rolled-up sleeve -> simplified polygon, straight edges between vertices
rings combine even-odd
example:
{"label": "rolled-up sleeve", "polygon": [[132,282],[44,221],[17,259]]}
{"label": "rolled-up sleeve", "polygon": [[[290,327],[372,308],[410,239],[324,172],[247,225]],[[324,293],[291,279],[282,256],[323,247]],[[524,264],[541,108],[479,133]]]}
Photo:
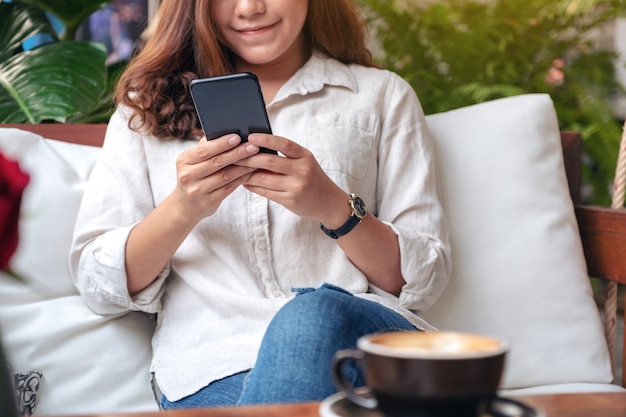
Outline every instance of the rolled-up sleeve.
{"label": "rolled-up sleeve", "polygon": [[401,306],[412,311],[424,310],[431,307],[446,287],[452,269],[448,226],[443,208],[440,202],[433,144],[427,128],[422,108],[412,88],[403,80],[398,77],[392,77],[393,81],[390,86],[385,107],[387,116],[383,123],[379,154],[379,173],[377,191],[377,216],[392,228],[397,235],[401,254],[401,271],[406,282],[400,294],[399,301]]}
{"label": "rolled-up sleeve", "polygon": [[170,271],[167,266],[152,284],[131,298],[127,288],[125,264],[125,249],[127,240],[132,228],[154,208],[147,167],[141,135],[128,129],[122,113],[119,109],[110,120],[101,154],[92,172],[83,196],[75,227],[69,262],[73,282],[87,305],[97,314],[113,314],[133,310],[155,313],[159,311],[164,282]]}
{"label": "rolled-up sleeve", "polygon": [[394,226],[390,226],[398,236],[401,252],[401,271],[407,282],[400,293],[400,305],[405,308],[416,311],[425,310],[432,306],[444,290],[448,282],[451,267],[449,246],[441,238],[424,236],[411,230],[403,230]]}

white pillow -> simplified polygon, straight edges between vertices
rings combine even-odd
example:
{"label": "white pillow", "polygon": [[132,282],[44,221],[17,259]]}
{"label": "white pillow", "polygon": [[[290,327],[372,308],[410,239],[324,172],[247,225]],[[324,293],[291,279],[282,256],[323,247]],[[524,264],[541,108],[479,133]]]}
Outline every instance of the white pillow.
{"label": "white pillow", "polygon": [[79,295],[62,296],[44,299],[26,285],[0,273],[0,335],[7,358],[14,372],[25,373],[37,371],[43,374],[34,413],[42,415],[95,414],[108,413],[154,411],[158,409],[150,387],[149,365],[151,358],[150,340],[154,326],[154,320],[138,312],[115,317],[97,315],[88,309]]}
{"label": "white pillow", "polygon": [[600,317],[593,299],[572,202],[569,194],[564,167],[558,122],[551,97],[541,94],[529,94],[480,104],[426,117],[434,139],[441,179],[442,201],[450,220],[453,263],[453,275],[445,293],[432,309],[423,313],[425,318],[441,329],[463,330],[503,336],[511,345],[503,382],[503,389],[576,382],[611,383],[612,373]]}
{"label": "white pillow", "polygon": [[21,283],[0,273],[0,337],[13,371],[24,374],[35,370],[43,374],[35,413],[53,415],[143,411],[158,410],[150,386],[151,337],[156,323],[139,312],[119,316],[99,316],[88,309],[72,284],[68,267],[68,254],[76,216],[87,178],[100,152],[99,148],[50,140],[23,130],[0,128],[0,151],[18,161],[21,168],[31,176],[31,181],[25,191],[21,209],[19,246],[10,266],[23,279]]}
{"label": "white pillow", "polygon": [[68,256],[76,216],[87,179],[100,152],[100,148],[44,139],[40,136],[23,130],[1,128],[0,133],[0,150],[5,154],[18,160],[21,168],[30,175],[30,181],[23,196],[19,229],[20,239],[18,248],[11,261],[10,267],[42,295],[56,296],[61,295],[78,294],[69,275]]}

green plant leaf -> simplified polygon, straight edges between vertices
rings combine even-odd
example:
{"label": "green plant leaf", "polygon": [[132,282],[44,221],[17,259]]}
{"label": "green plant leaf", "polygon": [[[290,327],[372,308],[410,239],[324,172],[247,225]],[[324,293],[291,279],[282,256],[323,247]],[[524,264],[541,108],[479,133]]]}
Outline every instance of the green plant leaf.
{"label": "green plant leaf", "polygon": [[107,67],[107,80],[105,89],[102,93],[98,105],[91,110],[88,114],[71,116],[65,121],[68,123],[107,123],[115,110],[115,103],[114,94],[117,83],[121,75],[129,63],[125,61],[119,61]]}
{"label": "green plant leaf", "polygon": [[67,34],[60,36],[65,40],[73,40],[76,30],[92,13],[96,11],[104,5],[110,3],[112,0],[17,0],[20,2],[33,5],[40,9],[53,14],[65,25]]}
{"label": "green plant leaf", "polygon": [[53,33],[46,16],[41,10],[19,3],[10,3],[0,2],[0,62],[4,62],[21,49],[22,42],[31,36],[38,33]]}
{"label": "green plant leaf", "polygon": [[34,50],[22,52],[13,56],[8,60],[0,63],[0,122],[9,123],[37,123],[48,120],[63,122],[71,115],[87,113],[97,105],[105,87],[106,75],[105,59],[106,51],[102,44],[79,41],[70,41],[47,44]]}

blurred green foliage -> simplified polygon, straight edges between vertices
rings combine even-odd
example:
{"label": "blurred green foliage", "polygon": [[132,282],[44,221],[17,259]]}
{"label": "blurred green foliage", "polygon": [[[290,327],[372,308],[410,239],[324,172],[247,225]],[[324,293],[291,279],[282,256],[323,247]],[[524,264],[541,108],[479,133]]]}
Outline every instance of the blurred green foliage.
{"label": "blurred green foliage", "polygon": [[[616,78],[615,66],[617,57],[614,51],[596,48],[590,34],[616,17],[626,15],[626,0],[441,0],[356,0],[367,17],[380,53],[376,57],[380,64],[399,73],[414,86],[427,115],[502,97],[526,93],[549,93],[554,100],[561,129],[580,131],[585,144],[586,162],[582,178],[590,191],[585,202],[608,205],[622,130],[621,123],[613,114],[611,99],[625,91]],[[93,11],[109,1],[103,0],[16,0],[12,3],[0,3],[0,71],[0,121],[38,123],[42,121],[75,122],[102,122],[107,120],[112,110],[111,91],[124,63],[108,69],[104,64],[105,53],[102,45],[73,41],[77,26]],[[37,33],[50,33],[56,41],[31,51],[22,51],[20,43]],[[58,36],[52,30],[44,12],[55,14],[64,22],[66,31]]]}
{"label": "blurred green foliage", "polygon": [[375,42],[379,64],[400,74],[414,87],[427,115],[494,99],[526,93],[548,93],[553,98],[562,130],[575,130],[582,134],[586,156],[583,179],[590,192],[584,199],[587,203],[610,205],[612,184],[622,132],[621,121],[614,116],[610,101],[618,94],[624,93],[624,87],[617,80],[615,68],[617,55],[614,51],[599,49],[592,40],[594,31],[618,17],[626,15],[626,0],[356,0],[368,19]]}
{"label": "blurred green foliage", "polygon": [[[105,62],[107,51],[102,43],[74,40],[77,30],[89,15],[111,0],[14,0],[10,2],[0,2],[0,123],[80,122],[85,123],[106,122],[112,112],[112,90],[124,63],[107,66]],[[24,44],[34,36],[46,37],[49,41],[33,49],[24,49]],[[58,35],[50,21],[51,14],[60,19],[64,30]]]}

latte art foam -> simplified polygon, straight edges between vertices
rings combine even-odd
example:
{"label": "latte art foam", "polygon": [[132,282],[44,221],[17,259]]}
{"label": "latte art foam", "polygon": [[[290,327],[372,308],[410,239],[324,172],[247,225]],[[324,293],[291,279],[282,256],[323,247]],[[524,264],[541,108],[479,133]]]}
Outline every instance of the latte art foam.
{"label": "latte art foam", "polygon": [[392,332],[372,336],[361,341],[359,348],[373,353],[390,356],[437,358],[455,358],[489,356],[505,351],[506,347],[502,342],[496,339],[481,335],[449,332]]}

